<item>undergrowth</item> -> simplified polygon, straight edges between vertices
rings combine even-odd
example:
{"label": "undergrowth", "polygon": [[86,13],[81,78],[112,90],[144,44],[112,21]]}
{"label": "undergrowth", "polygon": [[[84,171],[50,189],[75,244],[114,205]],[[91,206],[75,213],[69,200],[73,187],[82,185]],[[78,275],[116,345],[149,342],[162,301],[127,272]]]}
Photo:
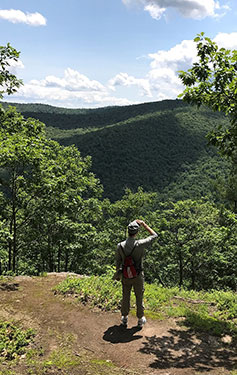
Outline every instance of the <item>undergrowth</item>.
{"label": "undergrowth", "polygon": [[111,277],[107,274],[100,276],[93,276],[82,278],[72,277],[68,277],[54,289],[58,293],[69,295],[72,294],[76,296],[81,303],[88,304],[93,307],[96,306],[104,310],[109,311],[113,311],[117,310],[120,303],[121,297],[121,290],[119,283],[113,281]]}
{"label": "undergrowth", "polygon": [[[106,360],[98,359],[92,355],[90,351],[86,348],[82,348],[80,345],[78,346],[77,338],[73,334],[65,335],[55,331],[53,333],[55,341],[53,348],[51,351],[46,350],[32,349],[27,352],[25,360],[25,364],[27,371],[26,375],[44,375],[48,374],[73,375],[85,374],[102,375],[126,375],[129,373],[116,367],[110,360]],[[130,375],[134,375],[133,374],[129,372]]]}
{"label": "undergrowth", "polygon": [[0,321],[0,359],[12,360],[25,353],[27,347],[31,342],[35,332],[31,329],[24,330],[20,327],[10,322],[6,321]]}
{"label": "undergrowth", "polygon": [[[159,285],[153,284],[145,284],[145,290],[144,299],[146,316],[155,319],[161,320],[170,317],[185,317],[183,324],[189,326],[198,331],[202,331],[211,333],[215,335],[220,336],[227,333],[237,337],[237,328],[236,324],[237,318],[237,294],[231,291],[219,291],[199,292],[195,291],[181,290],[177,287],[171,288],[165,288]],[[75,277],[68,277],[55,288],[55,292],[66,295],[72,295],[77,298],[79,302],[86,304],[92,307],[97,307],[106,311],[116,311],[120,309],[121,299],[122,295],[120,282],[113,281],[112,277],[114,270],[109,269],[107,273],[101,276],[94,276],[81,278]],[[132,292],[131,301],[131,306],[135,307],[135,297]]]}

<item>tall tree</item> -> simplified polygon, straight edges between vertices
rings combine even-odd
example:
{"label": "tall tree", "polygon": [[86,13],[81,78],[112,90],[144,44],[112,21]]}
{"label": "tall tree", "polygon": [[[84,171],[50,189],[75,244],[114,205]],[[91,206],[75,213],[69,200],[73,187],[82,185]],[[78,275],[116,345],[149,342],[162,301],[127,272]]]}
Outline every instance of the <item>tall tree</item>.
{"label": "tall tree", "polygon": [[[161,205],[159,210],[148,214],[147,220],[153,222],[158,234],[158,240],[147,254],[145,265],[147,265],[147,275],[150,280],[153,278],[162,279],[165,284],[172,285],[187,286],[194,289],[199,288],[205,288],[217,287],[218,285],[234,287],[235,269],[232,262],[236,259],[237,249],[234,243],[236,236],[236,232],[234,229],[236,222],[232,214],[225,215],[229,218],[220,223],[220,212],[214,205],[208,202],[188,201],[179,201],[175,203],[167,202]],[[228,274],[228,283],[224,279]]]}
{"label": "tall tree", "polygon": [[[47,157],[43,159],[40,168],[39,172],[40,189],[37,195],[38,199],[32,201],[29,210],[34,210],[35,214],[28,229],[28,234],[31,239],[30,247],[34,253],[34,257],[38,262],[37,267],[41,270],[47,269],[51,271],[69,270],[78,271],[81,267],[80,261],[82,253],[84,254],[90,251],[90,247],[93,247],[93,240],[86,242],[94,231],[94,227],[101,213],[99,199],[102,192],[102,188],[98,180],[89,170],[91,163],[90,158],[82,158],[79,151],[74,146],[66,147],[62,147],[56,142],[50,141],[48,153]],[[23,257],[27,257],[28,253],[27,249]]]}
{"label": "tall tree", "polygon": [[[2,223],[5,223],[4,228],[9,233],[7,237],[8,249],[8,269],[17,272],[17,259],[24,259],[25,265],[33,260],[40,262],[49,270],[56,269],[55,263],[60,270],[62,255],[62,248],[65,249],[67,244],[75,242],[75,237],[78,242],[79,233],[89,232],[88,228],[92,226],[97,214],[97,197],[102,193],[102,188],[93,174],[89,171],[91,162],[89,158],[82,158],[78,150],[74,147],[61,147],[57,142],[48,140],[45,134],[44,125],[38,121],[30,118],[26,120],[12,107],[7,110],[0,113],[0,146],[1,150],[0,157],[0,186],[3,197]],[[34,248],[39,250],[36,255]]]}
{"label": "tall tree", "polygon": [[237,161],[237,92],[236,88],[237,84],[237,50],[230,50],[223,48],[219,48],[216,43],[209,38],[204,36],[204,33],[200,33],[194,40],[197,46],[197,53],[198,61],[194,63],[192,67],[186,72],[180,70],[179,76],[186,87],[180,96],[189,103],[199,105],[205,105],[216,111],[220,111],[226,114],[230,120],[230,124],[228,128],[224,130],[220,125],[208,135],[209,139],[212,144],[216,145],[221,152],[231,158],[236,165]]}
{"label": "tall tree", "polygon": [[31,119],[25,120],[20,114],[16,112],[14,107],[0,113],[0,146],[1,150],[0,157],[0,183],[1,189],[4,194],[5,204],[5,219],[8,223],[9,232],[8,243],[8,269],[15,271],[18,248],[17,239],[17,234],[19,226],[23,225],[24,219],[22,219],[22,208],[33,198],[29,194],[30,186],[35,183],[33,175],[33,171],[37,166],[41,157],[40,153],[45,136],[43,130],[44,126],[39,121]]}
{"label": "tall tree", "polygon": [[15,75],[10,72],[10,67],[12,62],[15,61],[14,62],[18,61],[20,53],[8,43],[6,46],[0,46],[0,99],[2,99],[4,93],[7,93],[8,95],[12,94],[17,91],[21,84],[22,86],[22,81],[18,79]]}

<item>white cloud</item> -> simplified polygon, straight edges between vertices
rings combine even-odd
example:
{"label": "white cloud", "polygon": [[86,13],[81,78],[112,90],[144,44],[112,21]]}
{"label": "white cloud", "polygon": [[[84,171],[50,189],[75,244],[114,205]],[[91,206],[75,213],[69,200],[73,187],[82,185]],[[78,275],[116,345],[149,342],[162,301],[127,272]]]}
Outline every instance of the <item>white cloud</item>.
{"label": "white cloud", "polygon": [[152,97],[150,90],[150,86],[148,80],[146,79],[136,78],[132,76],[130,76],[126,73],[119,73],[109,81],[109,88],[111,88],[114,92],[117,85],[118,86],[123,86],[127,87],[132,86],[136,86],[139,88],[141,96],[145,96]]}
{"label": "white cloud", "polygon": [[68,91],[104,91],[106,90],[104,86],[100,83],[99,82],[94,80],[90,80],[89,78],[82,74],[70,68],[67,68],[64,73],[64,77],[63,78],[59,78],[54,76],[47,76],[44,80],[40,81],[40,85],[44,87],[53,88],[62,88]]}
{"label": "white cloud", "polygon": [[[160,50],[155,53],[149,55],[151,61],[150,66],[150,70],[147,75],[147,78],[152,95],[159,100],[166,98],[174,99],[182,92],[184,88],[178,76],[178,71],[182,70],[186,71],[191,68],[194,62],[197,61],[197,53],[196,44],[191,40],[183,40],[182,42],[168,50]],[[218,45],[220,47],[231,49],[237,49],[237,31],[232,33],[218,33],[216,37],[213,39]]]}
{"label": "white cloud", "polygon": [[154,99],[152,100],[175,99],[182,92],[183,86],[178,76],[178,70],[188,70],[197,59],[196,52],[196,48],[195,43],[191,40],[185,40],[168,50],[160,50],[155,53],[149,54],[148,56],[151,61],[149,70],[144,78],[138,78],[130,76],[126,73],[121,73],[112,78],[109,82],[109,87],[115,91],[118,86],[124,87],[137,86],[142,96],[149,100]]}
{"label": "white cloud", "polygon": [[117,86],[127,86],[136,85],[149,100],[153,100],[174,99],[182,92],[184,88],[181,81],[178,76],[178,70],[188,70],[197,59],[197,55],[196,44],[191,40],[183,40],[182,42],[173,47],[168,50],[160,50],[155,53],[148,54],[150,61],[150,68],[144,78],[136,78],[125,73],[121,73],[114,77],[110,82],[110,86],[115,90]]}
{"label": "white cloud", "polygon": [[156,4],[149,4],[144,6],[144,10],[149,12],[152,18],[159,20],[165,12],[166,10],[166,8],[157,6]]}
{"label": "white cloud", "polygon": [[219,1],[215,0],[121,0],[125,5],[130,6],[136,5],[144,7],[144,10],[149,12],[152,18],[159,20],[167,10],[167,9],[172,8],[179,12],[183,17],[187,18],[198,19],[202,19],[206,17],[214,17],[223,16],[225,12],[229,9],[228,5],[224,5],[220,6]]}
{"label": "white cloud", "polygon": [[216,37],[213,40],[217,43],[219,47],[222,47],[228,49],[237,49],[237,32],[232,32],[234,33],[218,33]]}
{"label": "white cloud", "polygon": [[113,105],[125,105],[132,104],[132,102],[125,98],[118,98],[114,96],[111,96],[109,90],[103,85],[97,81],[91,80],[84,75],[70,68],[65,70],[63,77],[49,76],[41,80],[32,80],[21,87],[15,95],[11,96],[10,100],[24,102],[37,102],[60,106],[73,107],[99,107]]}
{"label": "white cloud", "polygon": [[[46,103],[54,105],[70,107],[98,107],[110,105],[125,105],[132,104],[143,101],[170,99],[175,99],[179,93],[183,90],[182,84],[178,77],[177,70],[187,70],[196,59],[196,52],[195,43],[190,40],[185,40],[169,50],[161,50],[148,55],[150,61],[150,65],[146,75],[143,77],[135,77],[126,73],[120,73],[108,80],[108,86],[103,85],[98,81],[90,79],[86,76],[77,71],[70,68],[65,69],[63,77],[57,77],[53,75],[47,76],[41,80],[32,80],[19,89],[18,93],[11,97],[12,99],[21,101]],[[127,99],[127,93],[126,89],[131,87],[137,89],[136,98],[132,101]],[[123,97],[116,97],[119,87]]]}
{"label": "white cloud", "polygon": [[153,97],[157,100],[170,99],[175,99],[181,92],[183,88],[182,84],[178,77],[177,72],[176,72],[172,69],[168,67],[164,67],[162,68],[157,69],[153,69],[149,72],[148,77],[148,79],[150,83],[151,91],[153,93]]}
{"label": "white cloud", "polygon": [[149,54],[149,57],[153,60],[151,64],[151,69],[168,67],[174,70],[180,70],[187,66],[192,64],[196,58],[196,48],[195,43],[191,40],[185,40],[173,47],[169,50],[159,50],[157,53]]}
{"label": "white cloud", "polygon": [[8,10],[1,10],[0,8],[0,19],[3,19],[13,23],[23,23],[27,24],[31,26],[45,26],[47,21],[45,17],[39,13],[38,12],[34,13],[24,13],[23,11],[19,10],[12,9]]}
{"label": "white cloud", "polygon": [[[160,50],[147,56],[150,62],[146,74],[141,77],[136,77],[124,72],[116,75],[108,80],[108,86],[104,85],[98,81],[91,79],[79,72],[70,68],[66,69],[62,77],[48,76],[41,80],[32,80],[19,89],[18,93],[9,98],[14,101],[39,102],[60,106],[73,107],[99,107],[113,105],[125,105],[134,104],[143,101],[170,99],[176,99],[178,95],[182,92],[184,88],[181,81],[178,76],[178,71],[181,70],[187,71],[197,59],[196,43],[191,40],[183,40],[182,42],[174,46],[168,50]],[[213,40],[221,47],[232,49],[237,49],[237,33],[219,33]],[[135,91],[135,100],[128,100],[128,90],[132,86],[133,96]]]}
{"label": "white cloud", "polygon": [[15,60],[11,60],[9,61],[10,67],[9,65],[8,69],[11,73],[16,75],[19,68],[20,69],[24,69],[24,65],[22,61],[21,60],[13,61]]}
{"label": "white cloud", "polygon": [[24,69],[24,65],[22,61],[21,60],[17,60],[15,61],[12,59],[8,60],[5,61],[9,64],[7,68],[9,71],[11,73],[17,76],[18,76],[18,70],[20,69]]}

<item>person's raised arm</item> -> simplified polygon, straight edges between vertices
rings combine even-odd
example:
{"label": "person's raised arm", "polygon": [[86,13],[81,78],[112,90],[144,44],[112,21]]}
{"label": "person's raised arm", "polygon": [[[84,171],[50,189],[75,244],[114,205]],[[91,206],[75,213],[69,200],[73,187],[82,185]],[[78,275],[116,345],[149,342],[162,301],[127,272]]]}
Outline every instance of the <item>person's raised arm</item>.
{"label": "person's raised arm", "polygon": [[146,230],[148,231],[150,235],[156,235],[158,234],[143,221],[138,219],[136,219],[136,221],[138,224],[143,226],[145,230]]}

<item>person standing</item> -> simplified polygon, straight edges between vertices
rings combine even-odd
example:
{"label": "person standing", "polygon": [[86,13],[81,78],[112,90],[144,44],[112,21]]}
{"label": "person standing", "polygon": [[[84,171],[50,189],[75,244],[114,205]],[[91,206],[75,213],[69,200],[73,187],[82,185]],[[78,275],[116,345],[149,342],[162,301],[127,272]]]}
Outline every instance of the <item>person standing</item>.
{"label": "person standing", "polygon": [[[116,271],[118,272],[123,270],[126,257],[131,256],[136,272],[136,277],[126,278],[121,271],[122,277],[121,276],[122,288],[121,323],[126,327],[128,320],[128,316],[130,309],[130,299],[132,287],[134,291],[136,299],[136,310],[138,321],[138,326],[141,327],[146,323],[146,319],[144,315],[143,294],[144,296],[144,282],[143,261],[145,250],[155,238],[159,235],[142,220],[136,219],[128,225],[128,238],[124,241],[118,243],[116,253]],[[145,238],[136,240],[136,236],[142,226],[150,235]]]}

